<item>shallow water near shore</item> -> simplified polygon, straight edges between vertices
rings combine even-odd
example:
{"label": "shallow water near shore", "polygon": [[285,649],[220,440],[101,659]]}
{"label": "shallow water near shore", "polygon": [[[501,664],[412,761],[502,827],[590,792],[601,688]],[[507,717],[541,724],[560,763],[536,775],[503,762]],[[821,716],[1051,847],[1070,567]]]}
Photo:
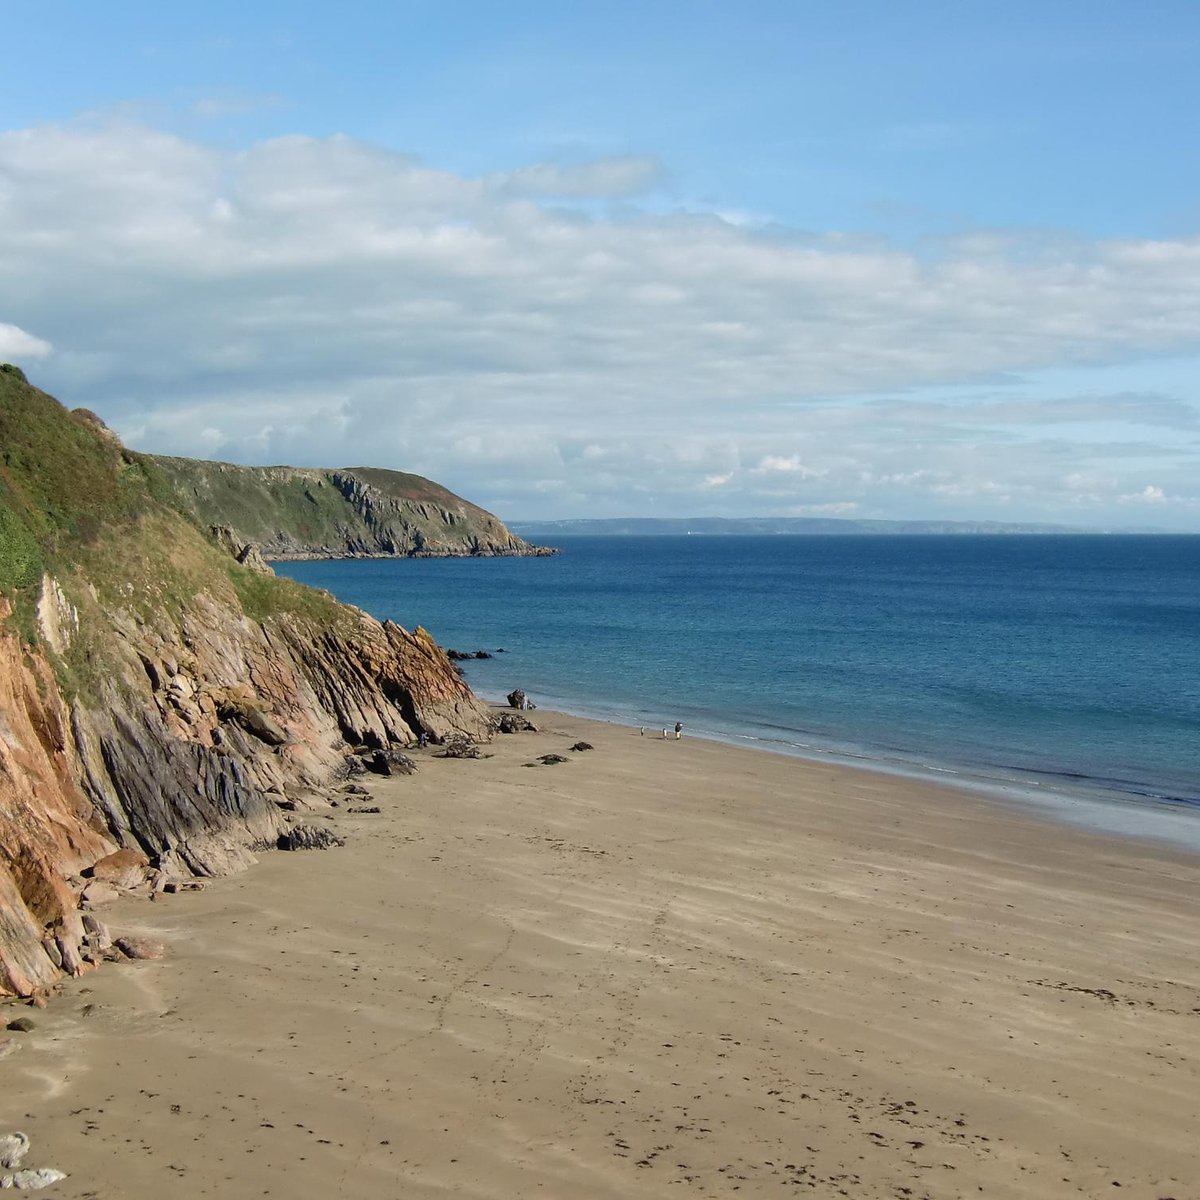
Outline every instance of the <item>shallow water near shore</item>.
{"label": "shallow water near shore", "polygon": [[860,537],[563,538],[561,556],[545,559],[389,560],[283,563],[276,569],[407,627],[423,623],[444,645],[496,655],[466,664],[468,680],[492,699],[519,685],[544,705],[658,731],[680,719],[688,734],[910,774],[945,776],[1060,810],[1062,816],[1115,831],[1200,844],[1200,777],[1194,748],[1200,727],[1200,537]]}

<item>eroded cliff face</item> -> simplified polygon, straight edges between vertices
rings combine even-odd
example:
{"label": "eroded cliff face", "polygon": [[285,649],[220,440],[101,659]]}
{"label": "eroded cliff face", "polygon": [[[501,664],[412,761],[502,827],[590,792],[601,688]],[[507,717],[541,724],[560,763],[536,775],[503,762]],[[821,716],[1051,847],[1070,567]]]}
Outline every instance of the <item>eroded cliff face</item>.
{"label": "eroded cliff face", "polygon": [[343,774],[354,751],[406,746],[423,731],[436,741],[460,732],[478,741],[491,737],[490,717],[425,630],[410,632],[349,609],[341,630],[295,613],[255,622],[201,593],[179,621],[141,622],[128,612],[86,613],[80,620],[105,619],[109,669],[95,693],[65,700],[45,652],[25,646],[12,633],[0,637],[0,992],[26,994],[53,981],[60,969],[78,970],[83,958],[77,903],[80,873],[121,846],[141,852],[165,879],[222,875],[251,864],[255,853],[274,845],[282,829],[279,794],[296,786],[322,786]]}
{"label": "eroded cliff face", "polygon": [[[78,783],[69,715],[44,656],[27,652],[13,634],[0,634],[0,994],[28,994],[56,979],[66,947],[68,964],[78,967],[78,947],[82,932],[75,895],[66,879],[116,849]],[[0,597],[0,623],[11,615],[11,605]]]}
{"label": "eroded cliff face", "polygon": [[[0,432],[9,438],[0,471],[0,577],[9,595],[0,594],[0,994],[28,995],[86,967],[97,949],[79,912],[79,892],[92,889],[86,876],[120,877],[128,870],[151,886],[238,870],[276,842],[284,826],[279,801],[289,789],[326,786],[359,762],[358,754],[405,746],[423,732],[436,741],[459,733],[481,742],[493,734],[490,717],[425,630],[408,631],[275,576],[233,539],[200,529],[157,499],[138,462],[90,418],[82,426],[46,396],[13,393],[0,396]],[[71,497],[34,458],[39,421],[48,430],[43,443],[74,439],[92,471],[114,475]],[[54,569],[30,577],[31,561]],[[67,480],[79,471],[69,462],[61,471]]]}
{"label": "eroded cliff face", "polygon": [[252,467],[190,459],[145,456],[169,481],[178,504],[201,525],[226,526],[235,540],[253,545],[268,559],[371,557],[544,556],[555,551],[531,545],[509,531],[497,517],[424,477],[379,468],[342,468]]}

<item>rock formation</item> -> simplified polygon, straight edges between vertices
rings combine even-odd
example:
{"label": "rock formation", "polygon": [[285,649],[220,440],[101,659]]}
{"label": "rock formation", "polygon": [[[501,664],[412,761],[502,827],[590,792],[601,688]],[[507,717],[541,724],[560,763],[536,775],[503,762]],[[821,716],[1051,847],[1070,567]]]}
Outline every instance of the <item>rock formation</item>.
{"label": "rock formation", "polygon": [[143,456],[168,482],[180,507],[200,525],[212,528],[236,556],[254,546],[268,559],[367,557],[540,556],[555,551],[531,545],[511,533],[495,516],[421,476],[375,468],[324,469],[284,467],[254,467],[178,458]]}
{"label": "rock formation", "polygon": [[345,771],[352,754],[391,754],[423,734],[433,740],[489,738],[490,718],[428,633],[383,622],[271,573],[226,521],[215,533],[179,511],[173,490],[151,460],[127,452],[91,413],[70,414],[11,368],[0,370],[0,994],[32,995],[51,985],[61,972],[79,973],[98,943],[81,919],[78,898],[149,877],[159,886],[240,869],[278,841],[285,824],[275,798],[287,788],[319,787]]}

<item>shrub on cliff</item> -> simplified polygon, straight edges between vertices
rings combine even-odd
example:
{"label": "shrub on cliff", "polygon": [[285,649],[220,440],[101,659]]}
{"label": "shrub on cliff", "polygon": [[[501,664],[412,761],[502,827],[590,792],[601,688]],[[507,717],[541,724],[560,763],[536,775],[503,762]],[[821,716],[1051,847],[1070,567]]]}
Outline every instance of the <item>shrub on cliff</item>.
{"label": "shrub on cliff", "polygon": [[0,592],[12,596],[19,591],[32,587],[40,581],[42,570],[42,558],[37,542],[18,514],[0,500]]}

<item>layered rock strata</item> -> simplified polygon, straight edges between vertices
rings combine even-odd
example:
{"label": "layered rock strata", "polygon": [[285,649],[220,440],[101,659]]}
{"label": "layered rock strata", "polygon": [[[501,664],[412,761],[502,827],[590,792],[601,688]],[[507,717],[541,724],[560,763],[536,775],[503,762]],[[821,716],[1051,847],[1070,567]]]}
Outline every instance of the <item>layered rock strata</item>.
{"label": "layered rock strata", "polygon": [[[80,973],[99,946],[81,919],[79,904],[131,879],[157,888],[240,869],[277,842],[285,826],[279,801],[289,789],[321,787],[373,752],[391,754],[418,738],[487,740],[493,731],[489,715],[426,631],[408,631],[272,575],[231,531],[201,529],[164,503],[151,475],[87,414],[73,419],[48,397],[9,376],[0,384],[0,627],[0,995],[32,995],[65,973]],[[71,493],[81,461],[97,476]],[[40,463],[37,455],[61,452],[63,463]],[[27,568],[37,561],[46,568],[38,579]]]}

